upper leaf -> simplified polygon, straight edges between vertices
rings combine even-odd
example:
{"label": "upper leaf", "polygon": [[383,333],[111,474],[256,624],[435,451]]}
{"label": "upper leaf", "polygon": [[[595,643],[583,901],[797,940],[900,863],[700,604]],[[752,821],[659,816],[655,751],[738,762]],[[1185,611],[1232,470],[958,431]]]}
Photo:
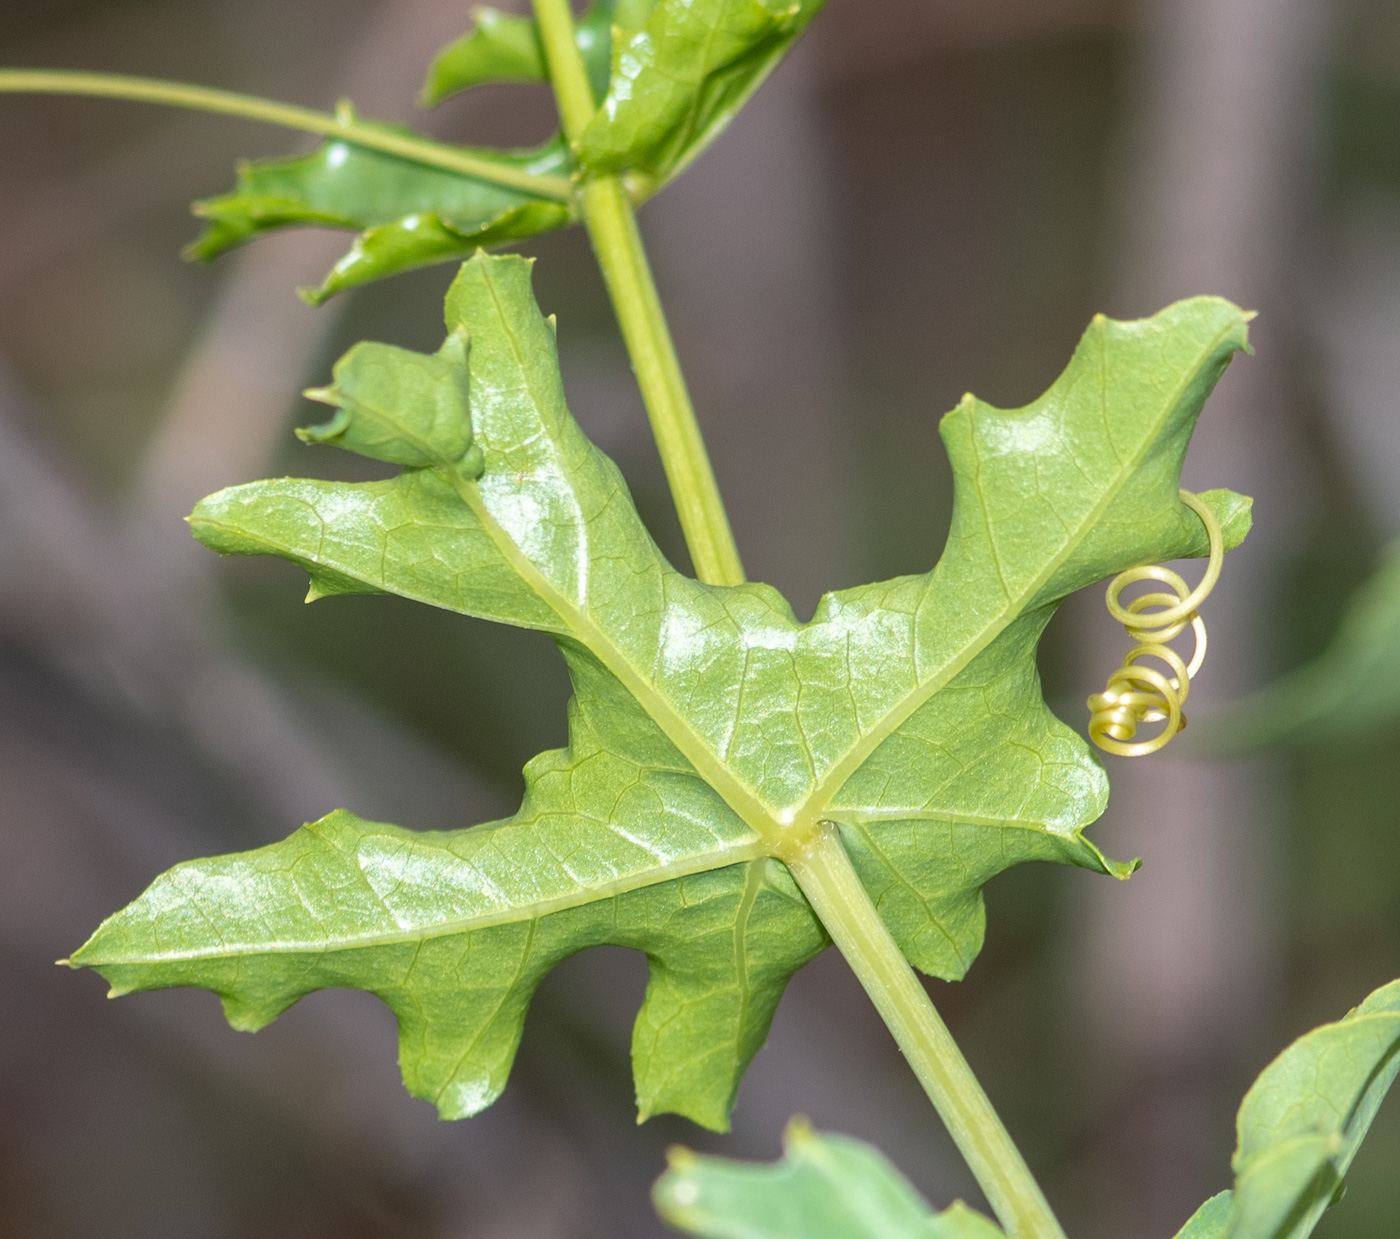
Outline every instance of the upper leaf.
{"label": "upper leaf", "polygon": [[[179,866],[103,927],[73,960],[99,968],[119,991],[183,983],[216,989],[239,1024],[254,1027],[322,985],[357,985],[383,996],[400,1018],[403,1070],[411,1088],[453,1116],[484,1107],[502,1088],[532,988],[559,958],[599,942],[646,950],[653,974],[632,1046],[642,1113],[672,1109],[719,1127],[789,975],[825,943],[820,929],[776,854],[833,820],[894,936],[916,967],[940,977],[961,977],[979,950],[985,926],[981,885],[1012,863],[1047,859],[1126,876],[1081,835],[1106,802],[1105,774],[1082,740],[1048,711],[1033,658],[1039,634],[1066,593],[1134,564],[1207,552],[1206,532],[1177,494],[1180,463],[1201,404],[1246,331],[1240,310],[1215,298],[1181,303],[1142,323],[1094,321],[1066,371],[1043,398],[1023,410],[999,411],[968,396],[941,425],[955,473],[955,509],[948,545],[933,572],[829,594],[805,625],[771,586],[706,587],[671,568],[643,528],[616,467],[584,437],[563,403],[552,329],[533,304],[524,260],[481,256],[465,264],[447,299],[448,331],[471,336],[462,361],[443,351],[431,365],[464,366],[470,428],[485,470],[412,466],[391,480],[356,484],[284,478],[228,489],[200,503],[192,517],[195,536],[221,553],[275,553],[306,568],[313,596],[379,590],[552,635],[575,683],[567,748],[532,760],[522,810],[507,822],[423,837],[339,813],[262,852]],[[1236,543],[1249,523],[1244,500],[1218,491],[1205,496]],[[422,362],[374,390],[421,401]],[[443,377],[452,409],[464,379]]]}
{"label": "upper leaf", "polygon": [[1213,749],[1237,751],[1282,742],[1342,735],[1391,722],[1400,716],[1400,542],[1388,547],[1373,575],[1353,596],[1338,632],[1327,649],[1313,662],[1207,723],[1200,740]]}
{"label": "upper leaf", "polygon": [[784,1134],[785,1157],[775,1164],[757,1165],[695,1154],[681,1147],[668,1153],[670,1168],[656,1183],[652,1195],[662,1219],[681,1230],[710,1239],[1005,1239],[998,1226],[959,1201],[937,1215],[878,1150],[856,1139],[815,1133],[804,1121],[793,1120]]}
{"label": "upper leaf", "polygon": [[[488,165],[552,178],[624,172],[634,200],[642,200],[679,172],[729,121],[778,62],[823,2],[802,0],[769,8],[759,0],[597,0],[577,23],[576,37],[599,109],[573,153],[558,134],[539,148],[519,151],[462,148]],[[272,229],[301,225],[340,227],[360,234],[320,287],[302,294],[317,303],[339,291],[412,268],[465,257],[477,248],[513,242],[575,222],[574,204],[333,139],[307,156],[243,164],[233,192],[195,203],[194,212],[209,221],[204,233],[185,250],[188,257],[210,260]],[[488,81],[546,82],[542,45],[534,20],[484,7],[474,13],[474,30],[442,51],[430,67],[421,98],[429,105]]]}
{"label": "upper leaf", "polygon": [[[424,106],[433,106],[451,96],[475,86],[491,82],[546,82],[548,78],[543,48],[536,23],[532,18],[482,7],[473,11],[474,30],[440,51],[430,67],[421,97]],[[601,98],[607,92],[611,63],[611,35],[615,7],[614,0],[596,0],[576,24],[576,40],[596,98]]]}
{"label": "upper leaf", "polygon": [[618,26],[614,42],[612,75],[607,95],[579,143],[579,161],[588,171],[633,172],[640,192],[648,192],[682,169],[723,129],[772,70],[819,9],[824,0],[672,0],[658,0],[636,27]]}
{"label": "upper leaf", "polygon": [[420,96],[423,106],[432,106],[465,89],[489,82],[542,82],[547,80],[545,60],[537,26],[533,19],[483,6],[472,11],[474,30],[440,50],[431,65]]}
{"label": "upper leaf", "polygon": [[1176,1239],[1307,1239],[1328,1206],[1338,1198],[1346,1173],[1400,1067],[1400,984],[1399,980],[1377,990],[1342,1020],[1313,1030],[1294,1043],[1266,1068],[1244,1098],[1237,1120],[1238,1140],[1233,1162],[1235,1188],[1206,1202]]}
{"label": "upper leaf", "polygon": [[[482,179],[434,168],[338,139],[324,143],[308,156],[242,163],[234,192],[195,203],[194,212],[209,221],[204,233],[186,249],[186,256],[209,261],[267,231],[293,225],[313,225],[361,232],[318,289],[303,293],[315,303],[345,289],[405,270],[469,255],[480,247],[503,243],[564,226],[574,218],[572,207]],[[473,150],[477,156],[503,166],[542,175],[569,175],[569,157],[561,138],[525,151]]]}

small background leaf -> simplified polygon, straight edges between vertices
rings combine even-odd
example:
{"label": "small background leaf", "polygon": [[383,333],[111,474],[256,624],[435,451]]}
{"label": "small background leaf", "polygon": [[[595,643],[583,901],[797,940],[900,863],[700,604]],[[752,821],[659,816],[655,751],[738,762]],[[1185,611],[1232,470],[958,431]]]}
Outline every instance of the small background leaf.
{"label": "small background leaf", "polygon": [[1372,577],[1354,594],[1335,638],[1319,658],[1229,711],[1202,721],[1196,740],[1205,747],[1224,752],[1246,750],[1272,744],[1343,736],[1394,721],[1400,714],[1400,542],[1388,547]]}
{"label": "small background leaf", "polygon": [[706,1239],[1004,1239],[1003,1232],[989,1220],[958,1202],[937,1215],[876,1148],[848,1137],[815,1133],[803,1120],[793,1120],[784,1135],[785,1157],[776,1163],[761,1165],[699,1155],[678,1147],[670,1152],[670,1168],[657,1182],[652,1195],[660,1216],[674,1227]]}
{"label": "small background leaf", "polygon": [[1400,984],[1399,980],[1377,990],[1342,1020],[1312,1030],[1286,1049],[1263,1072],[1244,1098],[1237,1120],[1238,1140],[1234,1158],[1235,1188],[1208,1201],[1178,1234],[1177,1239],[1307,1239],[1328,1206],[1336,1200],[1348,1169],[1400,1067]]}

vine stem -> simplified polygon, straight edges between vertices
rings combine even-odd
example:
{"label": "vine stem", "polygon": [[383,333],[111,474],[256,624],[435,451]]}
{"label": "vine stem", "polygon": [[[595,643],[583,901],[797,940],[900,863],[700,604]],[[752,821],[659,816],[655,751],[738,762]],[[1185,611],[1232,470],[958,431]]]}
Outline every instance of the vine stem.
{"label": "vine stem", "polygon": [[569,178],[533,173],[477,155],[467,149],[290,104],[224,90],[162,80],[114,74],[50,70],[0,69],[0,93],[36,93],[96,96],[179,107],[224,114],[323,135],[412,160],[418,163],[484,180],[543,198],[567,202],[572,200],[576,189]]}
{"label": "vine stem", "polygon": [[1066,1239],[1037,1183],[921,983],[890,934],[853,867],[834,824],[824,821],[804,848],[785,860],[804,894],[878,1010],[963,1155],[1010,1239]]}
{"label": "vine stem", "polygon": [[[606,175],[586,179],[581,192],[582,212],[636,375],[697,577],[708,584],[733,586],[745,582],[744,571],[646,255],[630,197],[618,176]],[[534,0],[534,7],[565,134],[574,149],[597,108],[577,44],[568,0]]]}
{"label": "vine stem", "polygon": [[[894,941],[851,864],[834,823],[822,822],[808,838],[782,856],[813,908],[880,1013],[968,1163],[1010,1239],[1066,1239],[1045,1197],[913,970]],[[742,568],[684,382],[629,199],[618,176],[601,176],[586,180],[582,193],[583,215],[628,346],[699,578],[714,584],[741,584]],[[577,46],[569,0],[532,0],[566,136],[574,150],[597,108]]]}

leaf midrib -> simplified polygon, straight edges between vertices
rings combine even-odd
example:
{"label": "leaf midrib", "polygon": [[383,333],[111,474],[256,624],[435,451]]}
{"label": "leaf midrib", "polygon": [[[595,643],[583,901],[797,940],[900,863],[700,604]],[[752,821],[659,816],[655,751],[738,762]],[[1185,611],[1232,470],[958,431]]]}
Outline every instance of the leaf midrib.
{"label": "leaf midrib", "polygon": [[567,894],[516,905],[494,911],[441,921],[416,929],[338,937],[333,941],[281,942],[267,945],[247,943],[216,948],[81,959],[82,966],[99,966],[128,963],[172,963],[223,958],[245,958],[251,955],[273,955],[335,952],[414,943],[492,928],[499,925],[538,920],[545,916],[630,893],[636,890],[767,857],[769,852],[757,841],[746,841],[696,853],[601,884],[585,886]]}

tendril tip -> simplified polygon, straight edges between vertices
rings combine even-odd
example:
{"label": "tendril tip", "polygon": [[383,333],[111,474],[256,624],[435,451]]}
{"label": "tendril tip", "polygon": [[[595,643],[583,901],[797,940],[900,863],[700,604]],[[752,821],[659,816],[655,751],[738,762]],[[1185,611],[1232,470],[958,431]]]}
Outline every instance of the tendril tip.
{"label": "tendril tip", "polygon": [[[1137,643],[1109,678],[1105,690],[1088,698],[1090,740],[1102,750],[1120,756],[1142,756],[1159,750],[1187,725],[1182,708],[1189,694],[1190,682],[1204,661],[1208,637],[1198,609],[1218,581],[1223,560],[1223,538],[1219,524],[1208,506],[1193,493],[1181,490],[1180,499],[1200,517],[1209,538],[1209,558],[1206,573],[1193,591],[1178,573],[1156,564],[1137,567],[1118,574],[1107,587],[1106,601],[1109,612]],[[1189,664],[1168,644],[1190,627],[1196,643]],[[1167,589],[1145,593],[1124,604],[1120,596],[1128,586],[1144,580],[1159,582]],[[1132,742],[1141,724],[1162,722],[1161,730],[1148,740]],[[1150,659],[1166,671],[1141,663]]]}

